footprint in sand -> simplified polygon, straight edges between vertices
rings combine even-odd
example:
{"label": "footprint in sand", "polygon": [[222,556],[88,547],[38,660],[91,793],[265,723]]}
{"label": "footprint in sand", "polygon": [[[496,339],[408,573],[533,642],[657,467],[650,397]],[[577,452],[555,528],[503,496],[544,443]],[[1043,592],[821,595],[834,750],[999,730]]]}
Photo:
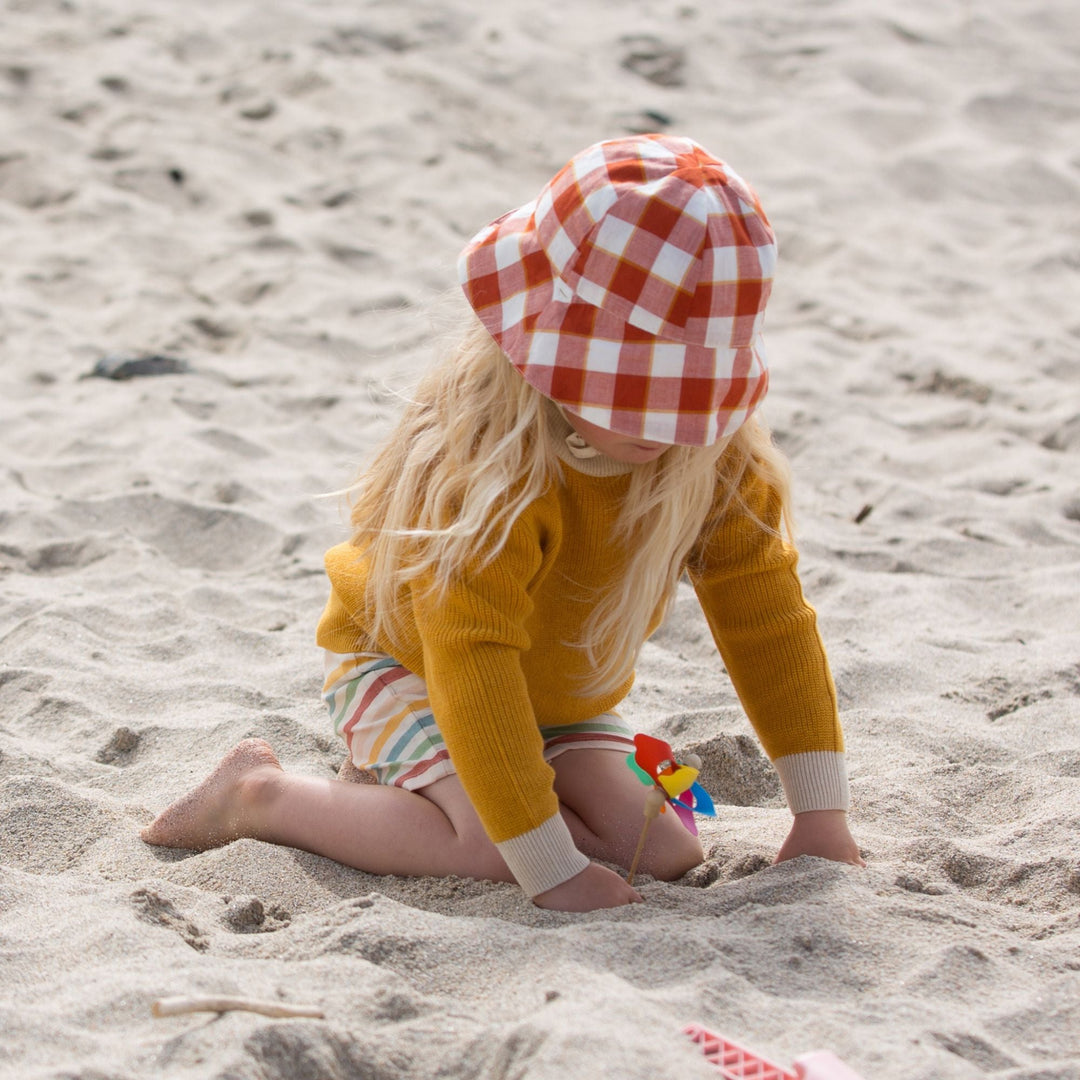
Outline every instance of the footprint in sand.
{"label": "footprint in sand", "polygon": [[226,909],[223,917],[226,927],[236,933],[267,933],[282,929],[291,923],[291,915],[281,908],[274,905],[267,907],[262,900],[254,896],[226,898]]}
{"label": "footprint in sand", "polygon": [[15,545],[5,545],[0,549],[5,557],[7,566],[37,575],[50,575],[76,571],[108,557],[114,550],[96,537],[84,537],[78,539],[48,542],[37,547],[25,548]]}
{"label": "footprint in sand", "polygon": [[621,43],[626,49],[621,64],[623,68],[656,85],[667,87],[682,87],[685,83],[686,52],[682,47],[669,44],[659,38],[649,35],[636,35],[622,38]]}
{"label": "footprint in sand", "polygon": [[1072,451],[1080,448],[1080,415],[1077,415],[1057,426],[1042,439],[1041,445],[1048,449],[1060,451]]}
{"label": "footprint in sand", "polygon": [[288,538],[278,529],[247,514],[219,506],[203,506],[150,493],[144,493],[97,500],[71,500],[58,512],[58,516],[83,529],[98,529],[107,534],[119,531],[132,535],[177,565],[211,570],[240,570],[247,566],[264,565],[283,551]]}
{"label": "footprint in sand", "polygon": [[204,952],[209,948],[209,941],[205,934],[176,908],[173,903],[152,888],[144,887],[132,893],[130,899],[137,916],[145,922],[174,931],[195,951]]}
{"label": "footprint in sand", "polygon": [[131,827],[119,811],[105,810],[94,801],[79,794],[66,784],[40,775],[19,775],[0,780],[0,819],[5,823],[0,835],[0,865],[34,874],[58,874],[71,872],[87,862],[90,850],[99,840]]}
{"label": "footprint in sand", "polygon": [[33,211],[50,209],[66,202],[75,196],[79,186],[73,181],[69,181],[55,170],[34,161],[22,154],[0,155],[0,202],[10,202],[23,209]]}
{"label": "footprint in sand", "polygon": [[1080,109],[1063,95],[1031,93],[1021,89],[1015,89],[1008,92],[983,94],[973,97],[963,109],[967,118],[990,132],[998,139],[1024,147],[1053,146],[1063,126],[1080,118]]}
{"label": "footprint in sand", "polygon": [[1016,1067],[1019,1063],[1007,1055],[1001,1052],[980,1036],[964,1032],[939,1032],[935,1031],[930,1034],[944,1049],[977,1067],[980,1071],[995,1072]]}

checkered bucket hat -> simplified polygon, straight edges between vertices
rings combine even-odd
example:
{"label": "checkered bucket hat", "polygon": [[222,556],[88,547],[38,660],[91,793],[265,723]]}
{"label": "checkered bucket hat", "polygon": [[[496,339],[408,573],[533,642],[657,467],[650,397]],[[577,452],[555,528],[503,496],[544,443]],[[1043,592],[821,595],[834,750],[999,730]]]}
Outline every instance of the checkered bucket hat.
{"label": "checkered bucket hat", "polygon": [[736,431],[765,395],[768,373],[759,333],[776,261],[776,240],[754,192],[736,173],[689,138],[647,135],[600,142],[577,154],[531,202],[497,219],[474,236],[459,257],[459,276],[468,301],[487,330],[529,384],[571,412],[606,429],[652,441],[707,446]]}

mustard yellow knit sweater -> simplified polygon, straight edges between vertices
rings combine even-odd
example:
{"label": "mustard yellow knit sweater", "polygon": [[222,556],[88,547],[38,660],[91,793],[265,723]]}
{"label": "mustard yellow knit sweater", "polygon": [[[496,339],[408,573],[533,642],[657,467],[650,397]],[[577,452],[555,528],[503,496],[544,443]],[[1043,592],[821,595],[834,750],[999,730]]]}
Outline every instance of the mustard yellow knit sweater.
{"label": "mustard yellow knit sweater", "polygon": [[[479,573],[462,577],[440,601],[414,590],[405,637],[378,646],[426,681],[432,709],[462,783],[486,829],[524,890],[533,896],[568,879],[586,866],[559,814],[551,767],[543,761],[539,726],[578,722],[613,709],[630,689],[631,679],[612,693],[581,696],[578,677],[586,674],[583,652],[564,644],[578,639],[590,608],[589,587],[619,578],[628,554],[610,535],[629,482],[628,475],[593,475],[586,461],[566,466],[563,479],[523,511],[499,555]],[[764,748],[779,773],[791,811],[847,808],[847,786],[834,688],[812,608],[805,602],[796,572],[797,552],[742,513],[732,513],[708,536],[703,536],[689,574],[730,677]],[[331,548],[325,559],[332,591],[318,628],[318,644],[341,654],[363,649],[365,566],[348,543]],[[779,499],[762,481],[744,483],[743,498],[763,521],[779,523]]]}

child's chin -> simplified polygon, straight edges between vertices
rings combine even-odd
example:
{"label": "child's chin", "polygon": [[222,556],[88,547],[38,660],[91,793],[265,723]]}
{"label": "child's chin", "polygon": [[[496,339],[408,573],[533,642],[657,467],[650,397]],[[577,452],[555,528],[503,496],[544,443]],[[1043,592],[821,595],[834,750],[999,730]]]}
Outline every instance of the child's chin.
{"label": "child's chin", "polygon": [[623,459],[629,463],[645,463],[655,460],[661,456],[668,448],[667,446],[653,447],[640,447],[632,446],[627,448],[623,451],[624,455]]}

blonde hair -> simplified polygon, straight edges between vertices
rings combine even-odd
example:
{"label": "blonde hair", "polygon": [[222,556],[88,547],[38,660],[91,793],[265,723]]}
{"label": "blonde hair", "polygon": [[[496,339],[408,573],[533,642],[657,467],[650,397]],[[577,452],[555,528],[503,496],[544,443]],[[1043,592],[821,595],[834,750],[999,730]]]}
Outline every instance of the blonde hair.
{"label": "blonde hair", "polygon": [[[404,588],[423,580],[425,587],[442,593],[473,564],[483,566],[500,552],[521,512],[561,478],[562,465],[556,450],[566,428],[556,406],[522,379],[478,320],[473,319],[458,344],[420,380],[390,440],[349,490],[353,539],[368,565],[366,604],[370,647],[380,639],[395,640],[402,630]],[[784,525],[790,526],[787,465],[762,423],[752,419],[730,439],[708,448],[674,446],[654,461],[634,467],[613,540],[624,542],[630,557],[622,580],[597,597],[579,641],[571,643],[585,651],[594,674],[581,691],[601,692],[619,687],[630,674],[650,626],[665,613],[675,595],[679,578],[711,511],[721,514],[740,499],[739,486],[749,472],[764,477],[779,494]],[[781,524],[759,521],[760,527],[778,533]],[[716,507],[718,477],[727,493]]]}

